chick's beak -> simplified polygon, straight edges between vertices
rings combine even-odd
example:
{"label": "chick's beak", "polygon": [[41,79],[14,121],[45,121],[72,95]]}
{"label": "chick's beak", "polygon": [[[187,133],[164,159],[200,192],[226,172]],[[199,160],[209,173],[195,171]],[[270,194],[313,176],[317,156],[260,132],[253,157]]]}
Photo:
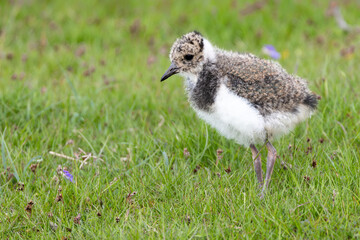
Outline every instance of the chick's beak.
{"label": "chick's beak", "polygon": [[175,74],[179,73],[179,68],[172,62],[170,66],[161,78],[161,82],[165,80]]}

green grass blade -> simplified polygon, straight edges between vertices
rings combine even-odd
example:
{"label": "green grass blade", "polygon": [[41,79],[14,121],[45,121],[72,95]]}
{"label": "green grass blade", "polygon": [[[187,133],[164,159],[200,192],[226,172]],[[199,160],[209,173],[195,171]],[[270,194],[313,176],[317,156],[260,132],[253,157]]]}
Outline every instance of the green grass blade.
{"label": "green grass blade", "polygon": [[13,173],[18,182],[20,182],[20,179],[16,168],[14,163],[7,146],[4,138],[4,134],[2,134],[2,149],[3,163],[4,165],[5,154],[4,152],[6,151],[8,158],[11,164],[12,168],[14,172],[15,173]]}
{"label": "green grass blade", "polygon": [[[5,171],[7,168],[6,159],[5,150],[5,146],[4,141],[5,143],[4,138],[4,134],[3,132],[2,137],[1,149],[2,157],[2,161],[4,169]],[[5,133],[5,130],[4,131]]]}

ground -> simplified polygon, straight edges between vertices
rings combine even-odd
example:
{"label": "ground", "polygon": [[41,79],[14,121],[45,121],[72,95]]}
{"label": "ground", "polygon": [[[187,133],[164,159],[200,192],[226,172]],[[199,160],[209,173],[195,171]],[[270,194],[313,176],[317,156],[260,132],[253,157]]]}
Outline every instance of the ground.
{"label": "ground", "polygon": [[[93,0],[67,1],[4,0],[0,4],[0,133],[1,150],[0,193],[0,237],[12,239],[93,239],[148,238],[152,239],[221,238],[227,239],[256,238],[330,238],[339,239],[360,237],[359,203],[360,199],[360,146],[359,93],[360,31],[355,28],[349,32],[344,32],[331,14],[328,1],[259,1],[255,2],[219,1],[98,1]],[[187,102],[181,77],[174,77],[160,84],[160,78],[169,65],[168,54],[171,45],[178,36],[195,29],[199,31],[217,46],[241,52],[249,52],[268,59],[261,49],[266,44],[272,44],[282,56],[278,61],[291,73],[295,73],[308,80],[310,88],[322,97],[316,114],[288,135],[273,143],[279,154],[268,193],[262,201],[258,196],[259,192],[250,150],[225,139],[197,118]],[[360,3],[355,1],[344,1],[339,5],[342,15],[350,26],[360,25],[358,16]],[[63,170],[68,170],[73,177],[73,182],[65,178]],[[265,169],[266,152],[263,148],[262,157]],[[84,155],[90,156],[83,165]],[[58,157],[49,151],[64,155]],[[63,156],[74,157],[74,161]]]}

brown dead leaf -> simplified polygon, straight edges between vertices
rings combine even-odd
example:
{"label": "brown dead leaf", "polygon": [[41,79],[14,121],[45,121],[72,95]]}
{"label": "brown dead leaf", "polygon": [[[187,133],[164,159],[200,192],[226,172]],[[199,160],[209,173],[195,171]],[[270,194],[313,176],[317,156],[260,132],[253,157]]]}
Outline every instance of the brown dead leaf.
{"label": "brown dead leaf", "polygon": [[222,149],[217,149],[216,154],[217,154],[216,165],[217,166],[219,162],[223,157],[222,155],[223,151]]}
{"label": "brown dead leaf", "polygon": [[75,224],[80,224],[81,222],[81,217],[80,212],[76,217],[75,216],[73,220]]}
{"label": "brown dead leaf", "polygon": [[76,49],[75,54],[77,57],[82,57],[86,52],[86,47],[85,45],[81,45]]}
{"label": "brown dead leaf", "polygon": [[13,179],[14,178],[14,174],[12,173],[8,173],[7,181],[9,181]]}
{"label": "brown dead leaf", "polygon": [[99,62],[101,66],[105,66],[106,65],[106,61],[103,59],[102,58]]}
{"label": "brown dead leaf", "polygon": [[95,72],[96,68],[93,66],[90,67],[83,72],[83,76],[85,76],[86,77],[91,75]]}
{"label": "brown dead leaf", "polygon": [[319,45],[323,45],[324,44],[326,39],[325,38],[324,36],[320,35],[316,37],[316,43]]}
{"label": "brown dead leaf", "polygon": [[24,183],[20,182],[18,182],[17,187],[17,191],[23,191],[24,189]]}
{"label": "brown dead leaf", "polygon": [[130,204],[134,203],[133,202],[133,201],[132,197],[136,195],[138,193],[135,191],[131,193],[129,193],[126,197],[126,201]]}
{"label": "brown dead leaf", "polygon": [[63,202],[63,197],[61,193],[57,195],[55,199],[55,202]]}
{"label": "brown dead leaf", "polygon": [[14,58],[14,54],[12,53],[7,53],[6,56],[7,61],[8,60],[12,60]]}
{"label": "brown dead leaf", "polygon": [[34,206],[34,203],[31,199],[27,204],[25,208],[25,211],[30,215],[31,215],[33,206]]}
{"label": "brown dead leaf", "polygon": [[310,182],[311,178],[309,176],[305,175],[304,178],[304,179],[308,184]]}
{"label": "brown dead leaf", "polygon": [[131,26],[130,25],[130,30],[129,28],[131,35],[133,35],[133,36],[138,34],[140,31],[141,23],[140,19],[135,19]]}
{"label": "brown dead leaf", "polygon": [[355,46],[354,45],[344,48],[341,49],[340,54],[342,57],[347,58],[351,57],[354,54],[355,50]]}
{"label": "brown dead leaf", "polygon": [[188,215],[185,217],[185,221],[188,226],[191,222],[191,219],[189,215]]}
{"label": "brown dead leaf", "polygon": [[311,165],[313,168],[316,168],[317,164],[317,162],[314,158]]}
{"label": "brown dead leaf", "polygon": [[263,1],[257,1],[253,3],[249,4],[244,8],[241,10],[240,11],[240,15],[241,17],[249,15],[255,12],[260,10],[264,7],[267,2],[266,0],[261,0]]}
{"label": "brown dead leaf", "polygon": [[199,171],[201,167],[198,165],[197,165],[193,171],[194,175],[195,174]]}
{"label": "brown dead leaf", "polygon": [[36,170],[38,166],[38,164],[31,164],[29,168],[30,168],[34,175],[35,173],[36,175]]}

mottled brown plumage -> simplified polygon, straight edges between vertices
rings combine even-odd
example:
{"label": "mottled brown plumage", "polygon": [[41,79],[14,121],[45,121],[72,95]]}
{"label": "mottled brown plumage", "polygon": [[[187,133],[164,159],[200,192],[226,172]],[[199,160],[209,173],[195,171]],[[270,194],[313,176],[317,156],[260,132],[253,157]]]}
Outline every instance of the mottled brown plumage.
{"label": "mottled brown plumage", "polygon": [[306,100],[310,97],[316,100],[316,95],[309,91],[305,81],[299,77],[289,74],[277,63],[272,61],[261,59],[251,54],[239,54],[235,53],[229,54],[222,51],[218,51],[216,65],[222,75],[227,77],[225,84],[234,92],[238,95],[247,99],[260,111],[262,115],[267,115],[277,111],[285,112],[292,112],[296,111],[299,104],[306,104]]}

